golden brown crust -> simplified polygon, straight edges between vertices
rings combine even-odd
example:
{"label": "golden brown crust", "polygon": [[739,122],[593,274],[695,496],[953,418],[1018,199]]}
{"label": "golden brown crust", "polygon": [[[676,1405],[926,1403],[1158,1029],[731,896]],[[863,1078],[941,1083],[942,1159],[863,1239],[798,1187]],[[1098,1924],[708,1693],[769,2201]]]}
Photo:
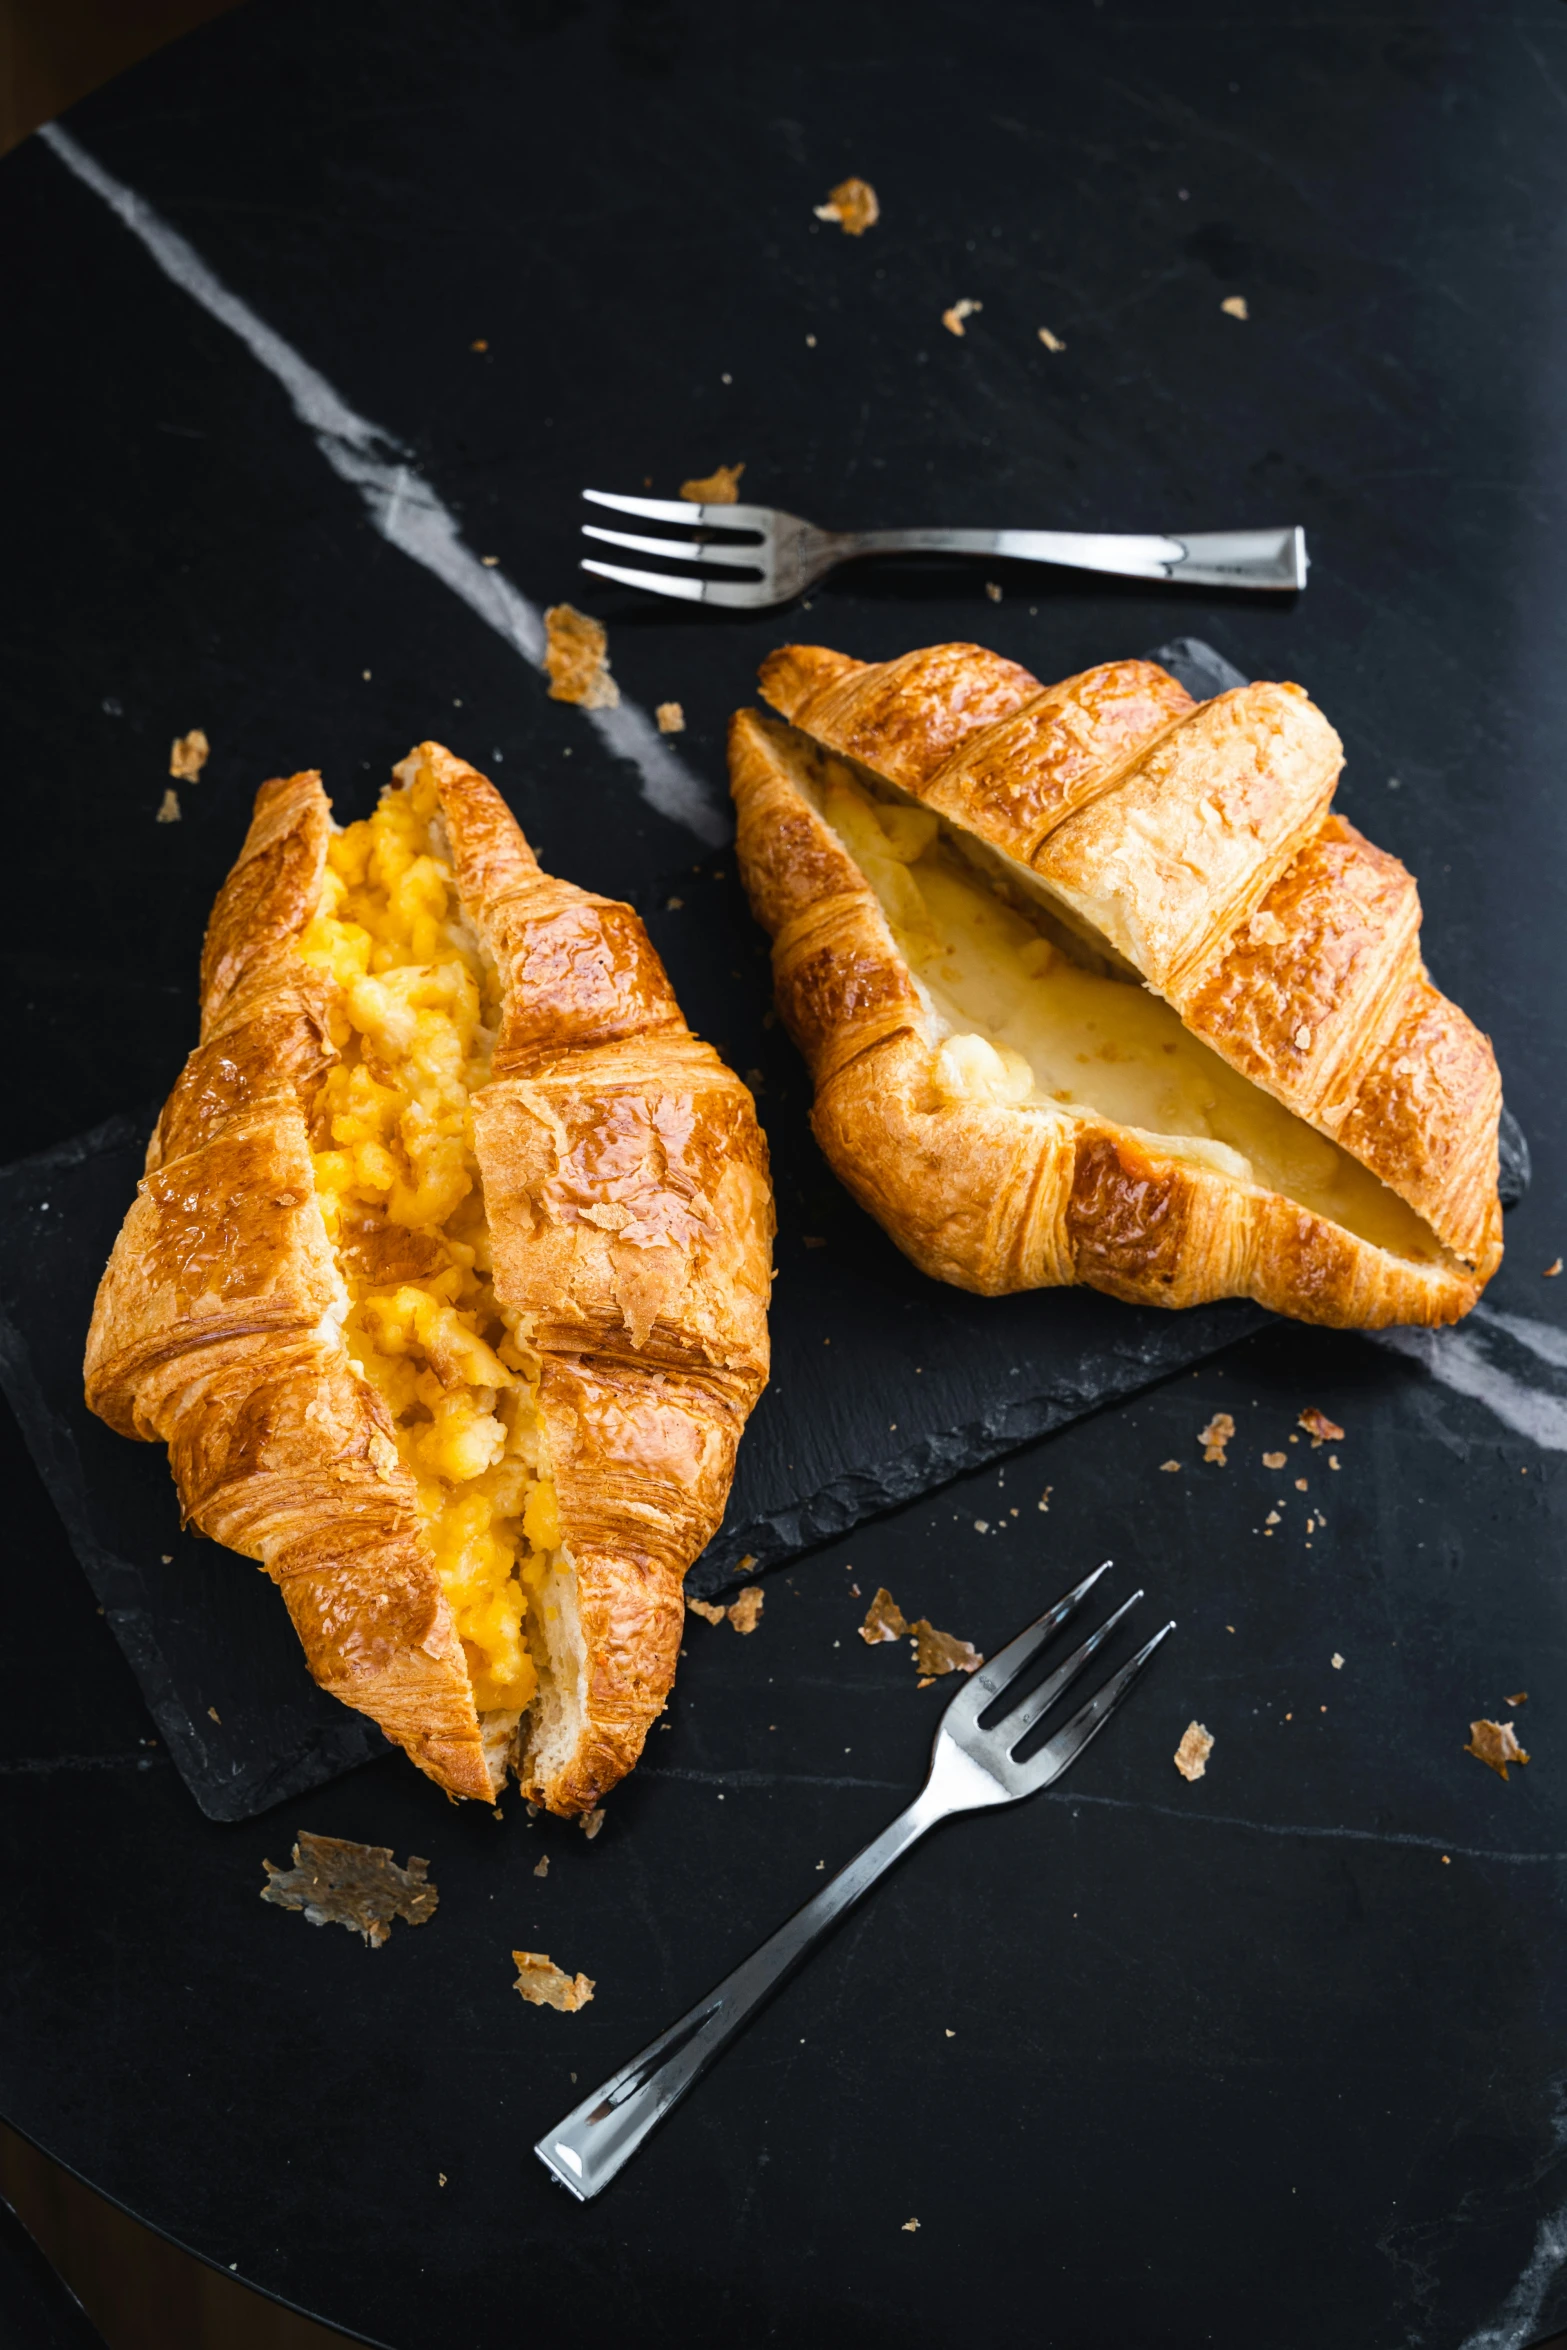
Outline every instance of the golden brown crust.
{"label": "golden brown crust", "polygon": [[[501,1301],[516,1309],[543,1359],[540,1400],[567,1546],[576,1564],[588,1672],[582,1736],[568,1766],[529,1790],[557,1810],[589,1810],[631,1764],[668,1691],[679,1647],[681,1575],[721,1518],[743,1420],[764,1383],[771,1204],[764,1145],[747,1089],[686,1029],[661,966],[632,910],[545,876],[498,793],[439,745],[423,744],[404,765],[433,768],[463,907],[498,967],[503,1011],[495,1080],[474,1102]],[[294,951],[319,894],[331,812],[315,774],[264,784],[242,852],[215,905],[203,962],[203,1036],[163,1109],[143,1180],[100,1286],[85,1362],[88,1403],[121,1432],[166,1443],[187,1519],[264,1567],[281,1588],[316,1679],[373,1719],[449,1792],[488,1799],[494,1788],[465,1661],[386,1411],[337,1336],[346,1295],[315,1196],[307,1113],[329,1063],[332,981]],[[376,1280],[419,1279],[432,1244],[394,1227],[376,1237]]]}
{"label": "golden brown crust", "polygon": [[[1441,1242],[1484,1283],[1501,1257],[1495,1145],[1501,1091],[1489,1042],[1444,998],[1427,1005],[1418,952],[1419,902],[1412,878],[1329,810],[1342,754],[1336,734],[1298,686],[1257,683],[1197,705],[1150,663],[1110,664],[1050,689],[960,644],[866,667],[814,648],[790,647],[763,666],[764,692],[812,738],[925,802],[961,831],[1032,868],[1070,921],[1099,935],[1230,1065],[1356,1156],[1429,1223]],[[799,859],[828,853],[791,812],[770,857],[798,875],[763,877],[755,847],[746,861],[752,887],[777,907],[792,888],[797,919],[820,893]],[[1017,695],[1010,712],[981,719],[974,712]]]}
{"label": "golden brown crust", "polygon": [[[1291,1201],[1097,1118],[1040,1104],[953,1100],[940,1083],[937,1046],[916,988],[873,893],[834,834],[794,783],[789,731],[751,711],[738,714],[730,734],[740,862],[758,917],[773,934],[778,1005],[817,1080],[812,1122],[827,1157],[847,1186],[923,1271],[984,1295],[1080,1281],[1132,1302],[1176,1307],[1241,1295],[1298,1318],[1344,1326],[1451,1322],[1470,1308],[1480,1284],[1458,1264],[1414,1262],[1371,1244]],[[787,870],[765,844],[782,838],[802,846]]]}

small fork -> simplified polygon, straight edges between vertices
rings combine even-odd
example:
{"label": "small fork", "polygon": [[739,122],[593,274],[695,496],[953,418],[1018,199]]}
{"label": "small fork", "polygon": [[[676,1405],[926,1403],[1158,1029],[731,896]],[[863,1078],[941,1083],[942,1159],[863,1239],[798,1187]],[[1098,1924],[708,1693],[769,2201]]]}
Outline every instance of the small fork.
{"label": "small fork", "polygon": [[938,529],[845,533],[829,532],[782,510],[747,504],[697,504],[589,491],[581,493],[588,502],[634,517],[695,528],[755,534],[757,543],[654,537],[583,524],[584,536],[626,550],[755,574],[745,581],[712,580],[675,572],[659,573],[583,558],[582,570],[660,595],[727,608],[760,609],[789,602],[845,560],[876,553],[927,552],[1034,560],[1094,571],[1205,586],[1286,591],[1305,588],[1308,564],[1304,531],[1298,527],[1184,534],[1111,534],[1015,530]]}
{"label": "small fork", "polygon": [[[927,1782],[918,1797],[787,1922],[698,2003],[567,2115],[533,2149],[555,2178],[582,2202],[600,2193],[736,2034],[853,1905],[929,1828],[951,1815],[1017,1802],[1050,1785],[1066,1771],[1119,1706],[1173,1627],[1169,1622],[1035,1753],[1020,1761],[1017,1750],[1144,1594],[1137,1590],[1048,1677],[1020,1699],[1018,1677],[1081,1603],[1112,1562],[1104,1562],[978,1671],[946,1707],[937,1730]],[[995,1723],[982,1727],[982,1715],[1004,1707]]]}

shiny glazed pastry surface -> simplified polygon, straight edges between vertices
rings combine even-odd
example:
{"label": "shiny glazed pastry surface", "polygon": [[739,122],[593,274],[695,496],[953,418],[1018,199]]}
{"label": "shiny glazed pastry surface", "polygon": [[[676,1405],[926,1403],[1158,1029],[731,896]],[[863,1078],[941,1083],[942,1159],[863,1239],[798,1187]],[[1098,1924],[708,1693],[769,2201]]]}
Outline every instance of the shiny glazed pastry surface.
{"label": "shiny glazed pastry surface", "polygon": [[1446,1323],[1468,1311],[1501,1255],[1495,1143],[1501,1091],[1488,1041],[1430,983],[1419,957],[1419,903],[1411,876],[1330,810],[1342,753],[1334,731],[1296,686],[1254,685],[1200,705],[1152,662],[1114,662],[1050,688],[980,647],[948,644],[870,666],[818,647],[787,647],[763,665],[763,691],[788,722],[742,711],[730,735],[741,863],[756,912],[772,934],[778,1002],[817,1079],[813,1123],[834,1169],[924,1270],[984,1293],[1081,1280],[1137,1302],[1177,1305],[1246,1294],[1284,1313],[1335,1324]]}
{"label": "shiny glazed pastry surface", "polygon": [[741,1426],[765,1379],[771,1212],[764,1147],[748,1091],[688,1029],[633,912],[542,874],[499,795],[453,755],[427,743],[406,760],[373,818],[338,832],[314,774],[263,786],[246,846],[215,907],[203,963],[203,1036],[160,1119],[144,1179],[101,1286],[86,1358],[88,1402],[123,1432],[167,1442],[187,1518],[274,1575],[321,1683],[378,1721],[449,1792],[491,1798],[511,1762],[529,1797],[564,1813],[588,1810],[633,1763],[672,1681],[682,1618],[680,1578],[721,1517]]}

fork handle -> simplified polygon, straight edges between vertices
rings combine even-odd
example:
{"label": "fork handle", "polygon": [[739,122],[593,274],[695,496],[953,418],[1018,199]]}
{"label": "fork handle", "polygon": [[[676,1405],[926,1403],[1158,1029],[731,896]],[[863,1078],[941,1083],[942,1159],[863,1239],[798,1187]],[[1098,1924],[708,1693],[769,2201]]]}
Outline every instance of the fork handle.
{"label": "fork handle", "polygon": [[940,529],[842,534],[839,559],[871,553],[926,552],[985,555],[1045,562],[1094,571],[1211,586],[1287,591],[1305,588],[1308,563],[1304,530],[1296,527],[1188,534],[1095,534],[1047,531]]}
{"label": "fork handle", "polygon": [[593,2197],[614,2178],[651,2132],[734,2037],[865,1892],[952,1806],[931,1785],[767,1940],[684,2015],[577,2106],[533,2149],[560,2183],[582,2202]]}

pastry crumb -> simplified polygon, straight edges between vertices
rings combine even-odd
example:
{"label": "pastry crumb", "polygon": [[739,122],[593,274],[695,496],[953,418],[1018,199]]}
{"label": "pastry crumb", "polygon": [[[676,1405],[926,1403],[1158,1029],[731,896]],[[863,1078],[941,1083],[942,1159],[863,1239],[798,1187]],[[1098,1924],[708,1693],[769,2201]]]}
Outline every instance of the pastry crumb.
{"label": "pastry crumb", "polygon": [[160,824],[182,821],[182,811],[177,792],[171,786],[166,788],[159,806],[156,812],[155,821]]}
{"label": "pastry crumb", "polygon": [[1183,1464],[1177,1459],[1168,1459],[1160,1464],[1162,1473],[1179,1473]]}
{"label": "pastry crumb", "polygon": [[395,1864],[391,1850],[301,1830],[293,1848],[291,1869],[283,1869],[266,1859],[263,1863],[268,1879],[259,1896],[265,1903],[300,1911],[314,1925],[336,1923],[359,1933],[370,1947],[379,1948],[387,1941],[394,1919],[421,1926],[433,1916],[438,1903],[437,1889],[428,1882],[428,1860],[411,1854],[406,1870]]}
{"label": "pastry crumb", "polygon": [[477,353],[486,353],[489,348],[488,338],[480,337],[472,340],[470,344],[471,351]]}
{"label": "pastry crumb", "polygon": [[1528,1701],[1528,1691],[1522,1691],[1508,1698],[1504,1701],[1511,1707],[1516,1707],[1520,1706]]}
{"label": "pastry crumb", "polygon": [[1191,1783],[1205,1776],[1208,1759],[1215,1743],[1213,1735],[1199,1722],[1194,1719],[1188,1726],[1182,1736],[1173,1758],[1175,1766],[1182,1776]]}
{"label": "pastry crumb", "polygon": [[984,591],[988,600],[997,603],[1003,600],[1003,589],[999,583],[988,581],[984,583]]}
{"label": "pastry crumb", "polygon": [[547,1876],[549,1868],[549,1856],[545,1853],[534,1867],[532,1874],[539,1878],[543,1878]]}
{"label": "pastry crumb", "polygon": [[1222,1466],[1227,1465],[1226,1448],[1235,1433],[1235,1420],[1228,1412],[1216,1412],[1198,1434],[1198,1441],[1204,1445],[1204,1462]]}
{"label": "pastry crumb", "polygon": [[221,1726],[221,1717],[215,1706],[209,1704],[206,1710],[209,1717],[216,1725]]}
{"label": "pastry crumb", "polygon": [[1504,1781],[1509,1777],[1508,1767],[1510,1763],[1527,1764],[1530,1758],[1517,1741],[1513,1724],[1482,1719],[1471,1723],[1471,1739],[1463,1749],[1497,1772]]}
{"label": "pastry crumb", "polygon": [[1284,1467],[1287,1461],[1287,1454],[1282,1451],[1268,1451],[1263,1453],[1261,1457],[1263,1465],[1271,1470],[1277,1470]]}
{"label": "pastry crumb", "polygon": [[979,301],[962,297],[942,313],[942,325],[952,334],[961,339],[966,333],[965,321],[982,310],[983,304]]}
{"label": "pastry crumb", "polygon": [[685,1604],[687,1611],[697,1613],[703,1620],[715,1625],[725,1620],[728,1610],[721,1604],[710,1602],[694,1597],[686,1597]]}
{"label": "pastry crumb", "polygon": [[1264,1521],[1265,1526],[1270,1527],[1276,1526],[1281,1522],[1279,1512],[1271,1509]]}
{"label": "pastry crumb", "polygon": [[655,709],[655,720],[660,734],[675,734],[685,731],[686,721],[681,702],[671,700],[658,704]]}
{"label": "pastry crumb", "polygon": [[1346,1431],[1330,1419],[1316,1407],[1310,1406],[1303,1409],[1298,1416],[1298,1425],[1309,1434],[1312,1440],[1313,1449],[1319,1448],[1324,1441],[1343,1441]]}
{"label": "pastry crumb", "polygon": [[514,1950],[512,1956],[519,1973],[514,1987],[529,2004],[549,2007],[562,2012],[576,2012],[593,1999],[595,1984],[580,1971],[573,1979],[544,1954]]}
{"label": "pastry crumb", "polygon": [[1297,1477],[1294,1481],[1295,1487],[1297,1491],[1306,1492],[1309,1488],[1309,1484],[1307,1479],[1303,1477]]}
{"label": "pastry crumb", "polygon": [[859,1628],[860,1637],[868,1644],[878,1644],[906,1637],[910,1628],[888,1590],[879,1587]]}
{"label": "pastry crumb", "polygon": [[1057,337],[1048,327],[1040,326],[1037,330],[1038,338],[1045,348],[1053,353],[1064,352],[1067,347],[1064,341]]}
{"label": "pastry crumb", "polygon": [[1559,1255],[1544,1270],[1544,1277],[1555,1277],[1561,1274],[1563,1267],[1563,1260]]}
{"label": "pastry crumb", "polygon": [[577,1824],[587,1840],[592,1841],[598,1836],[605,1822],[605,1812],[601,1806],[577,1817]]}
{"label": "pastry crumb", "polygon": [[544,665],[550,679],[549,698],[587,708],[605,708],[619,706],[619,687],[609,672],[606,629],[598,620],[565,603],[550,607],[545,613],[546,649]]}
{"label": "pastry crumb", "polygon": [[1345,1660],[1342,1654],[1335,1651],[1330,1658],[1330,1666],[1337,1671],[1343,1669]]}
{"label": "pastry crumb", "polygon": [[929,1678],[955,1671],[972,1672],[985,1660],[971,1643],[935,1629],[927,1619],[920,1619],[908,1626],[917,1672]]}
{"label": "pastry crumb", "polygon": [[731,466],[720,465],[708,477],[695,477],[682,483],[679,494],[683,501],[707,505],[732,505],[738,501],[739,483],[746,465],[742,462]]}
{"label": "pastry crumb", "polygon": [[1050,1496],[1053,1491],[1053,1485],[1046,1485],[1037,1504],[1038,1510],[1048,1513]]}
{"label": "pastry crumb", "polygon": [[763,1611],[765,1593],[759,1585],[750,1585],[727,1609],[728,1620],[737,1633],[748,1634],[754,1632]]}
{"label": "pastry crumb", "polygon": [[912,2217],[903,2224],[901,2232],[917,2232],[921,2224],[917,2217]]}
{"label": "pastry crumb", "polygon": [[203,730],[197,728],[174,740],[171,746],[169,772],[175,780],[196,782],[210,755],[210,744]]}
{"label": "pastry crumb", "polygon": [[1245,322],[1249,317],[1249,310],[1246,298],[1240,295],[1232,295],[1223,299],[1220,306],[1223,313]]}
{"label": "pastry crumb", "polygon": [[879,220],[879,202],[874,188],[862,178],[850,176],[833,187],[824,203],[813,207],[816,218],[825,221],[836,221],[845,233],[858,238]]}
{"label": "pastry crumb", "polygon": [[758,1560],[755,1554],[746,1553],[737,1563],[735,1570],[736,1574],[742,1575],[751,1573],[757,1570]]}

